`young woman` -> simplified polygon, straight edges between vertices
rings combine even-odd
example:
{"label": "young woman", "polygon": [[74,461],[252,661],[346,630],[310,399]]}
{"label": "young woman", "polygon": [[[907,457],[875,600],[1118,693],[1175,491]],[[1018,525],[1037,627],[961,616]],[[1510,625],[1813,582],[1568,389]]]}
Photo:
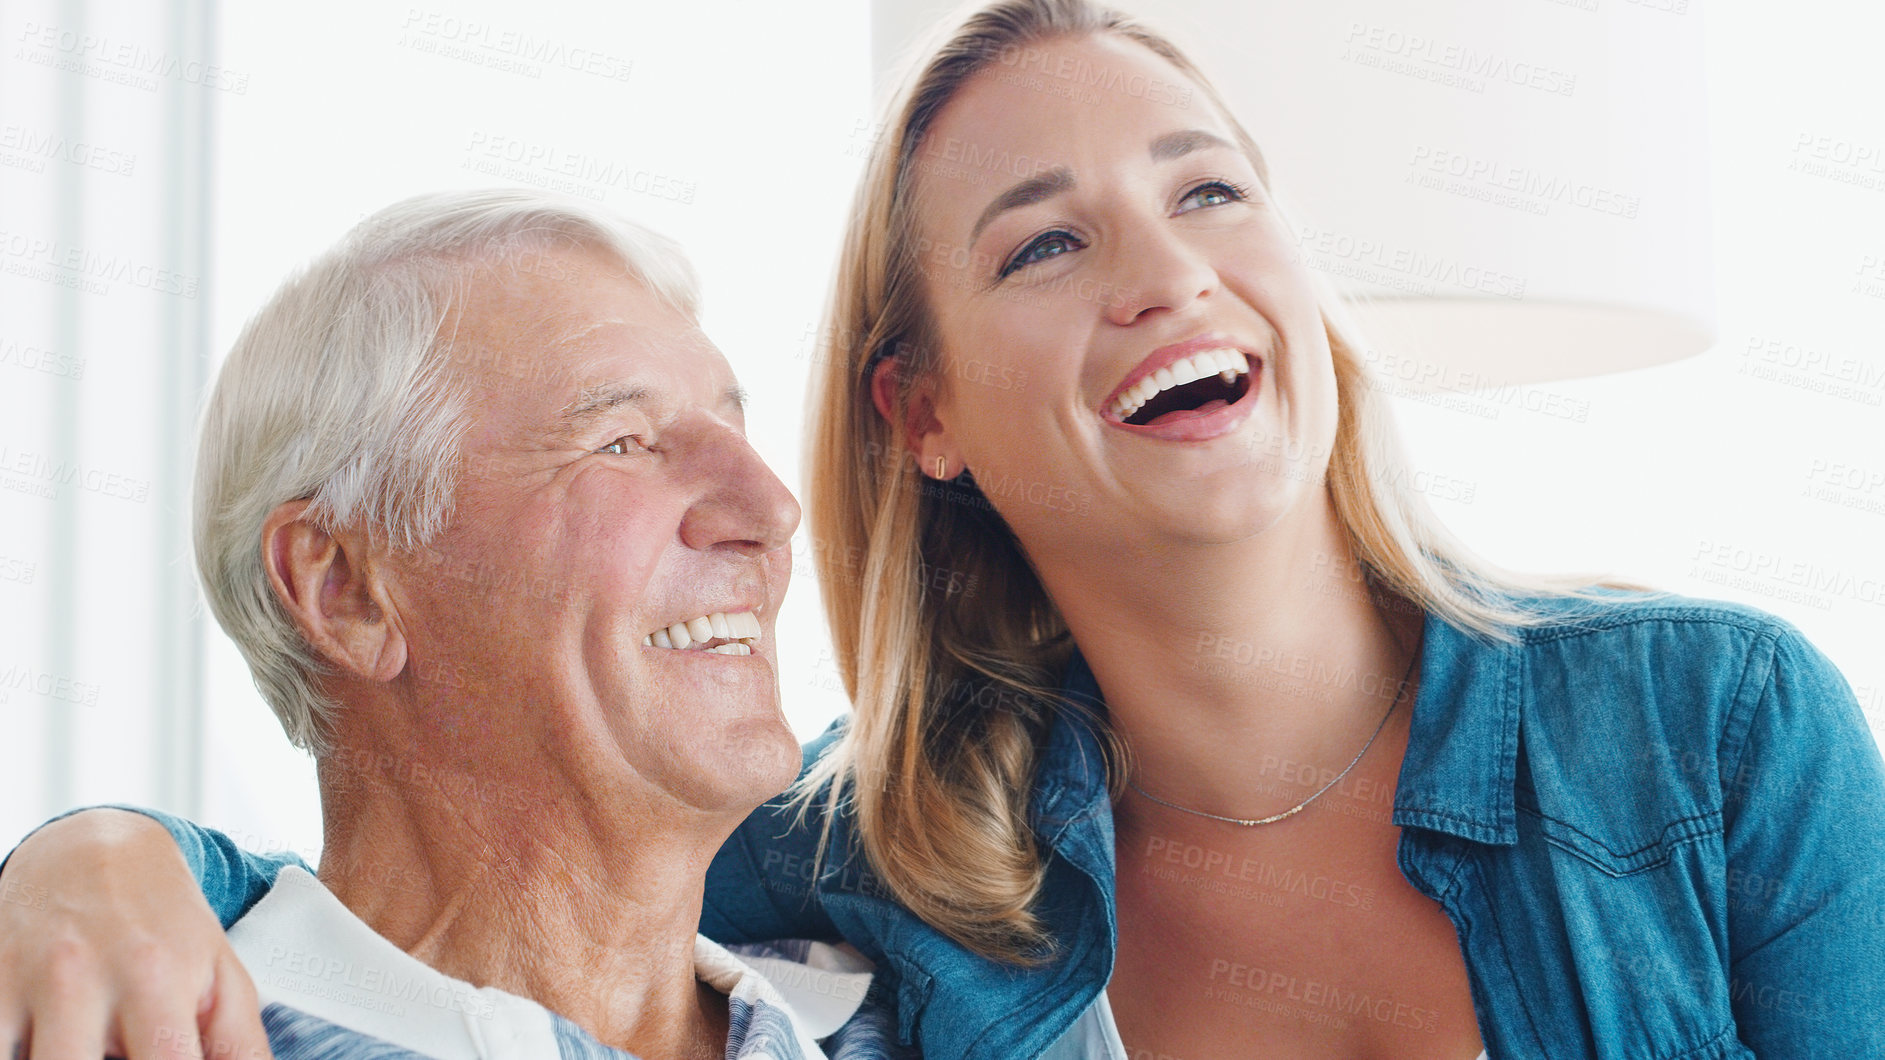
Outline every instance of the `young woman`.
{"label": "young woman", "polygon": [[[1339,303],[1304,269],[1259,151],[1195,68],[1161,36],[1080,0],[1003,0],[973,15],[915,69],[862,183],[832,303],[815,415],[809,507],[830,619],[856,713],[811,748],[797,798],[762,810],[727,844],[710,875],[705,932],[729,940],[844,935],[896,986],[902,1032],[934,1057],[1355,1057],[1359,1058],[1885,1056],[1885,988],[1885,768],[1838,671],[1786,624],[1741,606],[1530,583],[1490,569],[1447,537],[1412,492]],[[272,867],[171,821],[225,923]],[[50,879],[58,859],[26,849],[8,874]],[[52,950],[45,929],[10,940],[25,967]],[[194,952],[211,953],[193,920],[164,930]],[[102,935],[139,916],[101,907],[87,929]],[[115,846],[127,871],[155,855],[127,840]],[[132,958],[102,943],[101,965],[124,972]]]}

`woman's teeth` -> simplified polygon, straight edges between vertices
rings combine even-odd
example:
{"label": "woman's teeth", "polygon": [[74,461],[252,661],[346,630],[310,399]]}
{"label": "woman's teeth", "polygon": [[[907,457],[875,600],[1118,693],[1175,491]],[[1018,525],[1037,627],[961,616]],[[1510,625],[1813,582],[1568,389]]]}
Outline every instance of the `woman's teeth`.
{"label": "woman's teeth", "polygon": [[[644,637],[644,646],[681,650],[691,649],[726,655],[751,655],[753,641],[761,636],[761,625],[752,612],[716,612],[661,628]],[[712,644],[716,640],[724,643]]]}
{"label": "woman's teeth", "polygon": [[1142,379],[1137,384],[1118,395],[1111,406],[1112,413],[1121,420],[1129,418],[1153,397],[1162,392],[1216,374],[1228,385],[1239,375],[1248,374],[1248,362],[1241,352],[1229,348],[1202,351],[1187,358],[1182,358]]}

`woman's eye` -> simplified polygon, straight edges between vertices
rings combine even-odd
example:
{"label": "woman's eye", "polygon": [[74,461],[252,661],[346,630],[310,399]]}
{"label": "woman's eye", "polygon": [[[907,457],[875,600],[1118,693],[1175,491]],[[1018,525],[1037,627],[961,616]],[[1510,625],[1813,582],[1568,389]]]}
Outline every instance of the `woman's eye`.
{"label": "woman's eye", "polygon": [[1000,276],[1005,277],[1021,268],[1064,253],[1084,248],[1085,244],[1069,233],[1057,230],[1042,234],[1031,241],[1015,254],[1002,268]]}
{"label": "woman's eye", "polygon": [[1192,189],[1180,202],[1181,208],[1189,204],[1193,208],[1209,207],[1247,200],[1249,196],[1246,189],[1226,181],[1210,181]]}
{"label": "woman's eye", "polygon": [[635,450],[642,450],[647,448],[638,436],[630,435],[624,435],[599,448],[596,452],[617,455],[624,455]]}

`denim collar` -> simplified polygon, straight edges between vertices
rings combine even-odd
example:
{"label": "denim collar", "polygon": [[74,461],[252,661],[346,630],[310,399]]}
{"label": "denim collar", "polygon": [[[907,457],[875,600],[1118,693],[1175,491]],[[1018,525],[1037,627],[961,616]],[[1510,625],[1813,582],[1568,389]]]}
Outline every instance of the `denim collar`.
{"label": "denim collar", "polygon": [[1520,712],[1525,672],[1521,642],[1497,640],[1460,629],[1429,613],[1425,620],[1418,689],[1407,750],[1398,779],[1393,819],[1397,826],[1425,828],[1487,845],[1516,844],[1515,796]]}

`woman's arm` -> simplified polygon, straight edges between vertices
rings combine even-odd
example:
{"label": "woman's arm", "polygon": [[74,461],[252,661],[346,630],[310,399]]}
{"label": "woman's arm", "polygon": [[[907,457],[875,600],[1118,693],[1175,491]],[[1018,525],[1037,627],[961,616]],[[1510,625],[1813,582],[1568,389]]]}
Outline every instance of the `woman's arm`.
{"label": "woman's arm", "polygon": [[55,820],[28,837],[0,868],[0,1055],[28,1055],[45,1058],[217,1056],[246,1059],[270,1056],[254,988],[197,885],[196,875],[169,831],[144,815],[102,808]]}
{"label": "woman's arm", "polygon": [[[1730,771],[1724,774],[1731,996],[1742,1040],[1763,1058],[1885,1055],[1885,905],[1885,766],[1852,692],[1837,670],[1795,630],[1778,636],[1760,693],[1742,715],[1731,719],[1724,743]],[[1748,679],[1763,679],[1757,668]]]}
{"label": "woman's arm", "polygon": [[[30,1034],[34,1056],[100,1057],[108,1047],[133,1060],[194,1047],[199,1028],[211,1051],[186,1054],[247,1060],[268,1055],[252,984],[221,933],[268,892],[282,866],[307,864],[293,854],[258,855],[244,850],[226,835],[167,814],[128,807],[88,809],[50,823],[22,842],[0,869],[0,1056],[11,1055],[6,1046]],[[797,938],[836,940],[840,935],[815,896],[812,871],[823,818],[816,810],[802,821],[777,799],[756,811],[731,837],[709,869],[701,930],[724,943]],[[808,766],[837,733],[837,726],[804,750]]]}

